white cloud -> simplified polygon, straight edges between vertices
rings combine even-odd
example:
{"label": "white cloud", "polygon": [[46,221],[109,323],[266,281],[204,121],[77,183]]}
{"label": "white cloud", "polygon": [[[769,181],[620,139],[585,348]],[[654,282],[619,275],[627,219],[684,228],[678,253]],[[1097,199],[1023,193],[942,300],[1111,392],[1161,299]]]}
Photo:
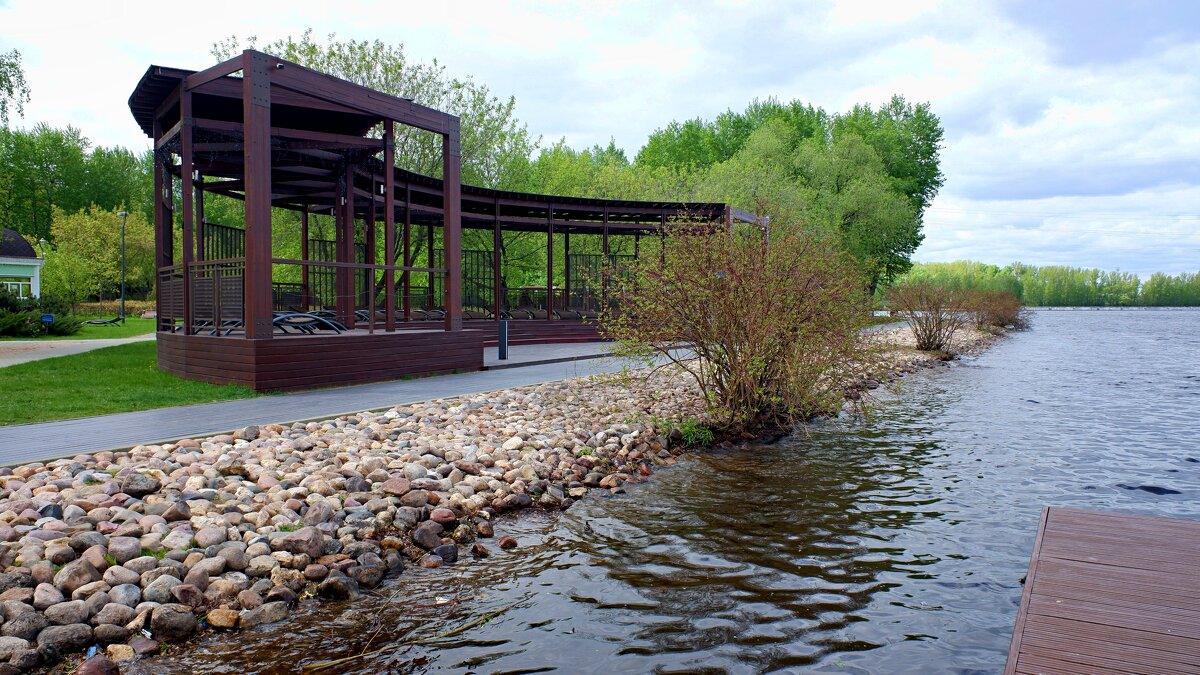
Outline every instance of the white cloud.
{"label": "white cloud", "polygon": [[882,103],[894,93],[931,103],[946,127],[945,187],[930,213],[919,259],[974,258],[1001,264],[1017,260],[1117,267],[1143,274],[1156,269],[1174,272],[1200,269],[1200,143],[1200,75],[1200,34],[1188,21],[1171,21],[1172,5],[1152,4],[1143,11],[1165,13],[1147,26],[1169,26],[1170,40],[1149,32],[1134,47],[1118,17],[1105,29],[1102,7],[1088,14],[1096,35],[1127,35],[1119,54],[1098,44],[1061,41],[1069,25],[1044,25],[1016,14],[1011,3],[924,0],[920,2],[768,1],[559,3],[543,6],[501,2],[439,3],[209,2],[201,12],[189,4],[134,2],[60,4],[29,0],[0,3],[0,49],[20,48],[33,92],[24,123],[74,124],[98,144],[149,147],[125,106],[132,88],[150,63],[201,69],[211,63],[210,44],[231,34],[256,35],[264,42],[313,27],[318,34],[405,43],[413,59],[437,59],[457,75],[473,75],[501,95],[516,94],[519,114],[533,133],[583,146],[615,139],[633,155],[650,131],[674,119],[709,117],[758,97],[798,98],[835,111],[859,102]]}

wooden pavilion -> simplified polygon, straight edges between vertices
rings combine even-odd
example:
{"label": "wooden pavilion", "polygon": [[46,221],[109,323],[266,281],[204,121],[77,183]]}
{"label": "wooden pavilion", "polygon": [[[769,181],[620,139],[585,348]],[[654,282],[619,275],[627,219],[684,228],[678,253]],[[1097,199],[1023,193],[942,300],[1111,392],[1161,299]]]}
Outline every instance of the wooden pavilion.
{"label": "wooden pavilion", "polygon": [[[255,51],[249,51],[200,72],[151,65],[128,100],[134,118],[155,144],[154,193],[159,367],[183,377],[269,389],[296,389],[483,368],[483,345],[496,336],[494,321],[510,317],[514,342],[599,340],[593,316],[606,294],[592,279],[604,260],[617,261],[611,242],[632,240],[634,257],[642,253],[639,242],[679,216],[731,225],[734,220],[754,221],[752,215],[724,205],[589,199],[500,191],[461,184],[459,118]],[[506,288],[503,276],[503,236],[515,232],[546,234],[546,283],[542,287]],[[398,124],[441,137],[442,180],[394,168]],[[299,212],[300,257],[282,257],[271,232],[278,208]],[[205,220],[205,194],[233,197],[244,204],[242,228]],[[463,229],[490,232],[491,247],[463,251]],[[571,252],[571,234],[601,240],[587,252]],[[333,219],[332,239],[312,235],[311,221]],[[555,265],[556,241],[565,259]]]}

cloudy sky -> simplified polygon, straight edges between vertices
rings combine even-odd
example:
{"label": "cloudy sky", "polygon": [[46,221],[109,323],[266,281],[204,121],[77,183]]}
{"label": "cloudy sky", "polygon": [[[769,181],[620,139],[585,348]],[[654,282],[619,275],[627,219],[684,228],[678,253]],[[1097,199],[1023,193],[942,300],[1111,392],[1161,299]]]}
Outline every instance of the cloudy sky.
{"label": "cloudy sky", "polygon": [[753,97],[796,98],[838,112],[860,101],[879,105],[895,93],[931,103],[947,132],[942,164],[947,183],[926,217],[926,240],[916,257],[930,262],[968,258],[994,263],[1071,264],[1140,273],[1200,271],[1200,2],[1193,0],[1130,1],[1082,0],[811,2],[545,3],[533,4],[431,2],[207,2],[193,15],[185,3],[0,0],[0,50],[20,49],[34,100],[17,124],[77,125],[95,144],[149,147],[127,110],[126,98],[149,63],[199,69],[211,64],[210,45],[222,37],[258,35],[261,44],[309,28],[341,37],[402,42],[415,60],[439,59],[455,75],[473,75],[498,93],[516,95],[519,115],[536,135],[581,146],[615,139],[632,157],[651,131],[673,119],[712,116],[727,108],[741,109]]}

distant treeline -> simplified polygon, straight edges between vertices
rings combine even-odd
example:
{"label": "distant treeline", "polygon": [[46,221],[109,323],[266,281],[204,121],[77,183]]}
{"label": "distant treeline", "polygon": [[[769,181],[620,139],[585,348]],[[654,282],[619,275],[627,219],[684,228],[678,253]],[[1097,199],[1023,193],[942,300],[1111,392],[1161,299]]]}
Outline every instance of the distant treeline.
{"label": "distant treeline", "polygon": [[1200,306],[1200,273],[1183,273],[1174,276],[1156,272],[1144,281],[1133,273],[1061,266],[1033,266],[1017,262],[1003,267],[972,261],[957,261],[948,263],[916,263],[905,279],[927,279],[953,288],[974,289],[979,288],[1012,291],[1029,306]]}

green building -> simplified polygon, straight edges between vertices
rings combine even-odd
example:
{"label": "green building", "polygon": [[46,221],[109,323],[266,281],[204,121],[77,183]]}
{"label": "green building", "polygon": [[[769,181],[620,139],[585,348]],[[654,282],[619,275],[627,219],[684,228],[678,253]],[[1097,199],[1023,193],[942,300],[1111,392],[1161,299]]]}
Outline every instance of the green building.
{"label": "green building", "polygon": [[40,296],[41,269],[45,261],[38,256],[32,245],[16,232],[10,229],[3,229],[0,233],[0,288],[4,288],[23,298]]}

